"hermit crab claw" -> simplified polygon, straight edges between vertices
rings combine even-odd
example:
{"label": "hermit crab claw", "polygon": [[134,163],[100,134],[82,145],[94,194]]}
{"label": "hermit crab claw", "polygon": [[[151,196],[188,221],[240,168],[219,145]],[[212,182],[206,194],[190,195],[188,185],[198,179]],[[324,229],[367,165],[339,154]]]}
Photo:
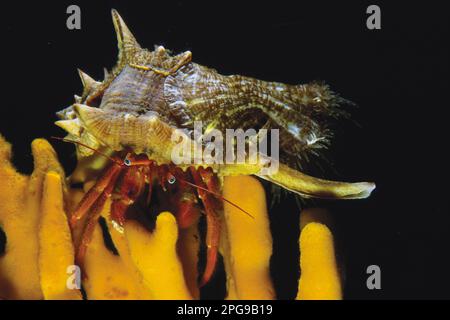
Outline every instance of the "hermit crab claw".
{"label": "hermit crab claw", "polygon": [[351,183],[325,180],[313,177],[300,172],[280,163],[279,165],[279,169],[273,173],[265,175],[257,175],[260,177],[284,188],[300,195],[305,198],[338,199],[361,199],[369,197],[371,193],[376,187],[374,183],[368,182],[363,182]]}

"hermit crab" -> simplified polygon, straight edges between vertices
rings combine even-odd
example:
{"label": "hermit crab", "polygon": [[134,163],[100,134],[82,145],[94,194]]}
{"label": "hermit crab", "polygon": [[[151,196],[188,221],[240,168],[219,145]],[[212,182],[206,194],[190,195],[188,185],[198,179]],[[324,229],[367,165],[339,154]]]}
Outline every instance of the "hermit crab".
{"label": "hermit crab", "polygon": [[[180,228],[185,228],[194,223],[203,211],[206,217],[206,264],[200,284],[206,284],[213,274],[218,256],[223,201],[228,201],[221,196],[221,177],[233,175],[255,175],[302,196],[331,199],[356,199],[368,197],[376,185],[367,182],[351,183],[328,181],[306,175],[297,170],[296,161],[327,146],[331,133],[327,126],[328,121],[344,114],[339,105],[345,101],[323,84],[317,83],[294,85],[263,81],[237,75],[224,76],[211,69],[192,62],[192,55],[189,51],[173,56],[160,45],[151,51],[141,47],[117,12],[112,10],[113,23],[117,34],[119,51],[118,62],[111,72],[106,72],[103,82],[97,82],[83,72],[79,72],[85,89],[81,96],[75,96],[75,103],[57,114],[62,119],[55,123],[70,134],[63,140],[76,143],[78,157],[81,161],[95,154],[102,154],[110,161],[101,171],[95,184],[87,193],[71,216],[71,227],[83,224],[83,231],[77,247],[77,262],[81,265],[94,227],[107,200],[111,198],[111,221],[119,231],[127,218],[146,220],[146,215],[154,205],[174,213]],[[179,142],[173,138],[180,129],[191,132],[196,121],[201,121],[210,133],[213,129],[224,134],[227,129],[278,129],[280,154],[275,171],[263,171],[271,157],[260,151],[256,162],[229,163],[205,161],[192,154],[189,163],[174,163],[173,152]],[[191,141],[194,147],[199,141]]]}

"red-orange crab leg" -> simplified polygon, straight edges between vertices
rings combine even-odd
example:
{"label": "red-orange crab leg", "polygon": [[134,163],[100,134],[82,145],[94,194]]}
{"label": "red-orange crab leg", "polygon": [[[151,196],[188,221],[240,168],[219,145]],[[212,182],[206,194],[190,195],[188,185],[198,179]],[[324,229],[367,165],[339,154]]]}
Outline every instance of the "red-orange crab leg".
{"label": "red-orange crab leg", "polygon": [[121,232],[126,218],[125,216],[127,208],[136,201],[143,192],[145,188],[147,178],[149,183],[149,188],[151,188],[151,170],[153,167],[153,161],[148,159],[146,155],[133,155],[129,152],[124,159],[124,165],[130,167],[123,176],[119,184],[119,191],[111,206],[111,219],[114,226],[117,230]]}
{"label": "red-orange crab leg", "polygon": [[111,219],[114,226],[121,232],[126,218],[125,213],[129,206],[132,205],[143,192],[145,188],[145,181],[146,177],[143,171],[144,167],[132,166],[125,172],[119,184],[119,190],[118,194],[114,198],[113,202],[111,206]]}
{"label": "red-orange crab leg", "polygon": [[166,192],[167,190],[167,184],[171,184],[170,177],[172,177],[173,176],[169,169],[169,166],[167,165],[162,165],[157,167],[157,175],[159,184],[163,191]]}
{"label": "red-orange crab leg", "polygon": [[204,188],[212,191],[217,190],[215,186],[208,187],[208,183],[211,183],[207,172],[202,170],[196,171],[192,166],[190,170],[196,185],[203,187],[198,189],[198,193],[204,205],[206,214],[207,226],[206,241],[207,251],[206,266],[202,278],[200,282],[200,286],[205,285],[211,278],[214,272],[217,261],[221,227],[220,218],[217,212],[222,210],[221,206],[221,202],[218,201],[209,193],[201,188]]}
{"label": "red-orange crab leg", "polygon": [[108,198],[110,197],[114,189],[117,180],[122,170],[113,171],[115,172],[111,176],[108,174],[110,170],[108,168],[107,172],[98,180],[104,180],[109,177],[109,179],[106,186],[91,207],[87,208],[86,210],[89,214],[85,223],[82,233],[80,243],[77,248],[76,261],[77,263],[83,271],[84,278],[87,276],[83,269],[84,264],[84,260],[87,248],[92,239],[92,235],[103,207]]}
{"label": "red-orange crab leg", "polygon": [[176,201],[172,202],[175,208],[176,217],[178,225],[181,229],[188,228],[196,222],[200,215],[200,211],[197,205],[197,196],[194,189],[192,184],[187,183],[187,180],[190,179],[190,174],[185,172],[174,167],[175,168],[170,168],[167,179],[168,183],[172,185],[176,181],[178,185],[178,190],[175,196]]}
{"label": "red-orange crab leg", "polygon": [[94,185],[86,194],[82,199],[78,205],[76,210],[72,214],[70,220],[70,224],[72,228],[76,226],[77,222],[83,218],[105,190],[111,183],[112,177],[117,177],[118,173],[122,170],[123,166],[119,161],[114,161],[105,172],[97,181]]}
{"label": "red-orange crab leg", "polygon": [[210,192],[216,195],[221,194],[221,190],[218,177],[213,173],[212,169],[209,168],[207,169],[200,167],[198,170],[203,180],[207,187]]}
{"label": "red-orange crab leg", "polygon": [[192,188],[188,187],[180,191],[177,200],[176,218],[179,226],[182,230],[189,227],[197,220],[200,215],[199,209],[197,206],[197,197]]}
{"label": "red-orange crab leg", "polygon": [[145,181],[148,185],[147,191],[146,202],[145,202],[147,207],[151,206],[150,205],[153,189],[153,181],[154,173],[155,169],[154,164],[150,164],[149,166],[145,166],[143,170],[144,172],[145,177]]}
{"label": "red-orange crab leg", "polygon": [[[135,182],[136,172],[140,172],[139,165],[148,165],[152,162],[146,158],[132,157],[129,153],[122,163],[114,158],[114,162],[99,179],[96,184],[92,187],[82,200],[78,206],[84,209],[76,212],[83,212],[80,218],[88,212],[90,213],[84,227],[80,243],[77,249],[77,255],[76,259],[81,268],[84,264],[84,259],[87,248],[91,240],[94,229],[102,209],[107,199],[111,197],[117,181],[122,171],[125,170],[122,178],[121,187],[122,195],[125,199],[127,193],[134,187],[136,187],[133,191],[133,197],[139,197],[145,185],[145,176],[143,175],[137,186]],[[88,201],[82,201],[89,197],[92,204],[87,207]],[[120,216],[119,212],[112,212],[112,216]],[[129,204],[124,208],[123,215],[127,207],[131,204]],[[86,276],[85,272],[82,273]]]}

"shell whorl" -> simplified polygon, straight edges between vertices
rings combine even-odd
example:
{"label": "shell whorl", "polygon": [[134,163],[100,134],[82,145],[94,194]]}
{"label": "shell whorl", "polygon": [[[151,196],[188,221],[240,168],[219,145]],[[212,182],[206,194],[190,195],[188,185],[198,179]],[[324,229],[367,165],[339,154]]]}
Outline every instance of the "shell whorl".
{"label": "shell whorl", "polygon": [[223,76],[214,70],[197,64],[192,63],[180,69],[176,74],[169,76],[165,82],[164,93],[167,102],[172,110],[182,115],[184,121],[183,125],[189,127],[193,121],[201,120],[210,128],[214,128],[224,132],[226,128],[259,129],[264,128],[280,130],[280,148],[288,155],[297,157],[327,146],[331,133],[327,126],[327,118],[342,116],[346,113],[339,108],[339,104],[345,101],[332,92],[326,85],[318,83],[299,85],[291,85],[275,82],[268,82],[238,75]]}
{"label": "shell whorl", "polygon": [[[170,126],[155,115],[135,116],[128,113],[124,113],[119,116],[115,113],[111,111],[107,111],[97,108],[93,108],[85,105],[75,104],[74,109],[83,126],[104,145],[108,146],[115,151],[119,151],[125,148],[132,150],[136,153],[145,153],[152,157],[157,163],[167,163],[171,156],[172,145],[171,138],[174,128]],[[164,141],[164,144],[153,144],[149,146],[148,141]]]}

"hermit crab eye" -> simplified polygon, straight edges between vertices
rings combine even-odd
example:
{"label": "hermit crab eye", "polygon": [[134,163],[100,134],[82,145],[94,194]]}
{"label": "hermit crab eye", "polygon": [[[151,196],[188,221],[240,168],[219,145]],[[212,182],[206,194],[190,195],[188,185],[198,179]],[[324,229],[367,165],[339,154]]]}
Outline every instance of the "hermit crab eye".
{"label": "hermit crab eye", "polygon": [[177,181],[176,180],[175,176],[171,175],[169,175],[167,180],[169,184],[173,184]]}
{"label": "hermit crab eye", "polygon": [[123,163],[125,164],[123,165],[130,166],[131,166],[132,163],[130,162],[132,161],[127,158],[125,158]]}

